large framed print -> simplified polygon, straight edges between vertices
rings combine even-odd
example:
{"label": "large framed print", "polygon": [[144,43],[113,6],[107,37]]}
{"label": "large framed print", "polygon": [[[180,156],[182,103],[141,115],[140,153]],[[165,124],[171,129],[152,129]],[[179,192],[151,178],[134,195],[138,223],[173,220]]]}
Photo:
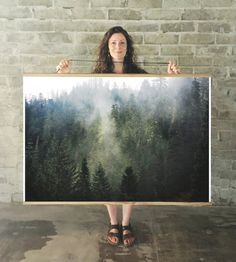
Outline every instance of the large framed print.
{"label": "large framed print", "polygon": [[25,75],[23,79],[24,93],[24,202],[95,203],[105,202],[166,203],[211,203],[210,132],[210,77],[202,75],[168,75],[162,76],[145,74],[135,75],[96,74],[78,75]]}

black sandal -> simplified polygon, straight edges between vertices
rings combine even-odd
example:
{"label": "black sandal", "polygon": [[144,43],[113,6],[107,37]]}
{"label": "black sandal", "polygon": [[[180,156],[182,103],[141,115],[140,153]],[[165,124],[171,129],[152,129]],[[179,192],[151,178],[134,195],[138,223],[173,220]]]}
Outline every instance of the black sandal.
{"label": "black sandal", "polygon": [[[135,240],[132,229],[131,225],[130,224],[127,226],[122,226],[122,233],[123,239],[123,243],[125,247],[129,247],[133,246],[133,245],[135,241]],[[125,239],[126,241],[127,239],[131,240],[127,243],[125,243]],[[124,234],[124,231],[127,231],[125,230],[129,231],[128,233]]]}
{"label": "black sandal", "polygon": [[[107,235],[107,240],[110,245],[115,246],[119,245],[120,241],[120,226],[119,224],[111,225],[110,223],[109,229]],[[116,242],[111,241],[111,238],[114,237],[118,239],[118,241]],[[117,232],[111,232],[112,229],[116,229],[119,231]]]}

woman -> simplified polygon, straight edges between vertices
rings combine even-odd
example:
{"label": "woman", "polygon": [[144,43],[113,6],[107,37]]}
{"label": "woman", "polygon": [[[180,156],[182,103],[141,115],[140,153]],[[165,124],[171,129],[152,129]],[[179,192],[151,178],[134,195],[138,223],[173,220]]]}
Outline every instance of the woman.
{"label": "woman", "polygon": [[[108,30],[105,34],[103,38],[99,47],[98,59],[93,73],[115,73],[119,74],[126,73],[148,73],[136,65],[132,38],[121,26],[117,26]],[[121,230],[118,223],[117,214],[117,205],[112,205],[108,204],[110,205],[106,205],[110,219],[110,227],[107,236],[107,240],[109,244],[114,245],[118,245],[122,238],[124,246],[129,247],[133,245],[135,240],[130,223],[130,219],[132,211],[132,205],[128,204],[122,205],[122,225]],[[57,73],[69,73],[71,66],[69,60],[62,60],[57,67]],[[177,68],[175,63],[169,62],[167,70],[169,74],[178,74],[179,70]]]}

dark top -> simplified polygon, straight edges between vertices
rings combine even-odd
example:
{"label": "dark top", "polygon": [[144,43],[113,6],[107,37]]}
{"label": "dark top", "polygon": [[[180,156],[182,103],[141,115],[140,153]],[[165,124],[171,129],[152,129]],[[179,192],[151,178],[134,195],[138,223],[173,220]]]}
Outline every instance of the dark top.
{"label": "dark top", "polygon": [[143,74],[147,74],[147,72],[143,69],[139,67],[135,64],[133,64],[128,68],[126,68],[128,69],[124,71],[127,71],[123,73],[132,73]]}
{"label": "dark top", "polygon": [[[124,70],[124,74],[149,74],[146,71],[135,64],[131,64],[131,65],[125,67]],[[112,69],[106,70],[99,72],[95,69],[92,73],[115,73],[111,70]]]}

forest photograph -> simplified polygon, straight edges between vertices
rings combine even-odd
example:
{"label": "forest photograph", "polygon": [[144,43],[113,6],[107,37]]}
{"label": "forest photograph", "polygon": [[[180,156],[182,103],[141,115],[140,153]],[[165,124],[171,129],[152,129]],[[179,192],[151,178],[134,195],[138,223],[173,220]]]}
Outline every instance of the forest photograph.
{"label": "forest photograph", "polygon": [[209,156],[209,98],[210,90],[208,77],[182,77],[172,76],[164,77],[149,75],[122,76],[106,75],[51,76],[24,76],[23,82],[24,90],[24,195],[25,201],[51,201],[118,202],[123,201],[146,202],[209,202],[210,189]]}

